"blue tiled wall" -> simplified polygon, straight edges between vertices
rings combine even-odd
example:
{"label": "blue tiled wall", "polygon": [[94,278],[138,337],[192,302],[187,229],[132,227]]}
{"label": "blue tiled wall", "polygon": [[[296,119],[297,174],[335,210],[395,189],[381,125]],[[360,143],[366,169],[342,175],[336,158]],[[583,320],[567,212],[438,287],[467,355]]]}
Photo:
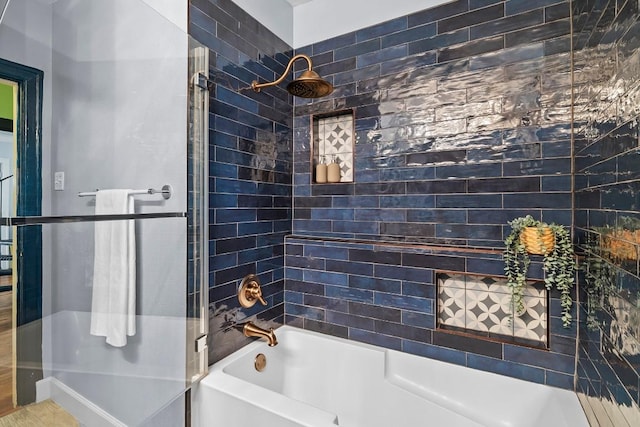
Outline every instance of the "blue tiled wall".
{"label": "blue tiled wall", "polygon": [[[453,2],[318,43],[299,50],[312,56],[317,71],[337,87],[329,98],[310,101],[296,99],[294,114],[294,201],[293,236],[286,241],[286,323],[469,366],[565,388],[573,388],[576,328],[563,329],[559,320],[560,302],[552,295],[549,352],[442,332],[434,327],[434,277],[437,270],[503,275],[500,249],[511,218],[527,214],[546,221],[572,225],[570,29],[568,2],[524,1],[519,0],[480,2],[463,0]],[[355,182],[351,184],[312,184],[310,153],[310,115],[352,108],[356,116]],[[532,274],[541,275],[539,264]]]}
{"label": "blue tiled wall", "polygon": [[[247,319],[257,317],[261,326],[275,326],[283,322],[284,236],[291,232],[291,183],[292,103],[290,95],[281,87],[272,87],[257,93],[247,89],[253,80],[272,81],[283,73],[291,55],[291,48],[230,0],[189,0],[189,34],[210,49],[210,109],[209,126],[210,248],[209,305],[210,309],[209,362],[213,363],[248,342],[237,326]],[[239,307],[236,292],[240,280],[249,273],[257,274],[263,285],[263,294],[268,304],[265,308],[259,304],[249,309]]]}
{"label": "blue tiled wall", "polygon": [[[549,343],[549,350],[539,350],[496,341],[490,341],[436,330],[436,311],[435,280],[437,271],[458,272],[488,275],[501,275],[503,266],[500,252],[442,248],[419,245],[396,245],[293,236],[286,239],[286,323],[304,328],[480,369],[496,372],[527,380],[567,388],[573,388],[573,380],[576,327],[565,329],[558,315],[560,308],[559,295],[552,293]],[[535,262],[532,268],[532,277],[540,278],[542,274],[541,265]]]}
{"label": "blue tiled wall", "polygon": [[[336,89],[329,99],[295,101],[295,206],[293,226],[294,234],[356,239],[444,244],[479,247],[500,247],[507,228],[506,221],[523,214],[571,225],[570,59],[569,4],[565,2],[491,2],[490,6],[476,8],[465,0],[453,2],[302,48],[300,52],[311,55],[317,71],[335,84]],[[310,153],[310,116],[342,109],[354,109],[356,118],[355,183],[349,184],[312,185]]]}
{"label": "blue tiled wall", "polygon": [[[638,263],[639,239],[627,233],[616,247],[625,249],[624,256],[606,241],[612,233],[638,230],[640,222],[640,163],[639,159],[640,71],[640,17],[637,1],[615,2],[574,2],[574,10],[576,81],[575,96],[576,126],[576,230],[586,257],[582,263],[586,270],[611,287],[611,294],[595,306],[596,325],[587,326],[587,304],[582,303],[577,391],[592,425],[640,426],[639,394],[640,350],[640,269]],[[593,281],[588,281],[581,275],[582,301],[587,301],[587,291],[593,291]]]}

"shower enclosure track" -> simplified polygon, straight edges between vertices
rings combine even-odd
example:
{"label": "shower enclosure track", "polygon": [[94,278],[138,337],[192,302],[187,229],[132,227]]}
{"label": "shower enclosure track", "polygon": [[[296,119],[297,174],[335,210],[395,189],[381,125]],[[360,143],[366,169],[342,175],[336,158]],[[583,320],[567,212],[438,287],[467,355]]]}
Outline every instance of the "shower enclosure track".
{"label": "shower enclosure track", "polygon": [[64,223],[122,220],[151,219],[162,218],[183,218],[188,216],[187,212],[164,212],[160,213],[121,214],[109,215],[82,215],[60,216],[44,216],[20,217],[0,218],[0,225],[5,226],[15,226],[34,225]]}

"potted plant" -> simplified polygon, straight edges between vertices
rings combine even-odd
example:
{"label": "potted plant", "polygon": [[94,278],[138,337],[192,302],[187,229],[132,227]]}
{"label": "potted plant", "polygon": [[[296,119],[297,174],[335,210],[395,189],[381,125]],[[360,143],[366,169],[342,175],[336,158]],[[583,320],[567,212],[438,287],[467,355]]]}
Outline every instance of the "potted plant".
{"label": "potted plant", "polygon": [[573,303],[571,292],[575,277],[575,262],[574,249],[569,232],[564,226],[553,223],[549,224],[536,220],[531,215],[516,218],[509,222],[512,230],[505,240],[505,250],[503,254],[508,285],[511,289],[513,313],[519,316],[524,310],[523,290],[526,285],[526,277],[530,264],[530,254],[537,254],[543,256],[543,269],[545,273],[545,287],[549,290],[555,287],[561,294],[562,317],[563,327],[569,327],[572,318],[571,311]]}

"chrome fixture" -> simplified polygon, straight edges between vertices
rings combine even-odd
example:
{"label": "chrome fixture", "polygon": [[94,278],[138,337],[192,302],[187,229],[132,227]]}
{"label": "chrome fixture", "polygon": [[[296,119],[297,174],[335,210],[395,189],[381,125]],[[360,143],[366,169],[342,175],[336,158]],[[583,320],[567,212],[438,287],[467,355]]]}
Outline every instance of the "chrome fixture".
{"label": "chrome fixture", "polygon": [[[173,191],[171,185],[165,185],[159,190],[152,188],[136,190],[131,190],[128,194],[134,195],[138,195],[147,194],[151,195],[156,194],[162,194],[164,199],[169,199],[171,196]],[[82,192],[78,193],[78,197],[94,197],[99,190],[99,189],[94,190],[96,191],[90,192]]]}
{"label": "chrome fixture", "polygon": [[266,307],[267,303],[263,298],[260,284],[257,276],[253,274],[250,274],[244,277],[238,289],[238,298],[240,305],[244,308],[250,308],[258,301]]}
{"label": "chrome fixture", "polygon": [[307,61],[308,65],[308,69],[302,72],[299,77],[291,82],[287,85],[287,91],[295,96],[306,98],[319,98],[331,94],[334,89],[330,83],[320,77],[317,73],[312,70],[312,62],[309,56],[302,54],[297,54],[289,62],[284,73],[275,81],[267,83],[260,83],[254,80],[251,85],[251,88],[258,93],[263,88],[277,85],[285,79],[295,61],[299,59],[303,59]]}
{"label": "chrome fixture", "polygon": [[246,337],[254,337],[263,338],[267,340],[270,347],[276,346],[278,343],[273,328],[270,328],[268,331],[257,326],[251,322],[246,322],[243,327],[243,332]]}

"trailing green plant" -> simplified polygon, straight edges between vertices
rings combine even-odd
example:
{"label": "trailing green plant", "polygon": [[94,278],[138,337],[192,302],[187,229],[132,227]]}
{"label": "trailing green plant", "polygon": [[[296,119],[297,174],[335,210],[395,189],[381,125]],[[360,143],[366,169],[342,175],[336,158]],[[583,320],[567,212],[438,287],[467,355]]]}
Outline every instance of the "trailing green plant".
{"label": "trailing green plant", "polygon": [[[516,218],[508,222],[511,227],[511,232],[505,239],[505,249],[503,255],[505,265],[504,269],[512,295],[513,315],[520,315],[524,310],[524,289],[527,284],[527,274],[531,261],[530,256],[524,244],[521,240],[521,235],[526,227],[534,227],[538,229],[538,238],[543,254],[543,269],[545,274],[544,281],[547,290],[556,289],[560,292],[560,298],[562,310],[562,321],[564,327],[569,327],[572,319],[571,310],[573,303],[571,292],[575,279],[576,264],[574,250],[569,231],[564,226],[553,223],[549,224],[536,220],[531,215]],[[545,247],[542,237],[547,227],[554,234],[555,242],[552,249]]]}
{"label": "trailing green plant", "polygon": [[610,296],[614,294],[616,287],[616,271],[615,267],[600,256],[602,249],[599,243],[599,239],[596,235],[589,233],[584,247],[585,255],[584,262],[582,266],[585,275],[585,279],[587,299],[587,316],[586,321],[587,327],[591,330],[595,330],[603,324],[598,319],[598,312],[606,310]]}

